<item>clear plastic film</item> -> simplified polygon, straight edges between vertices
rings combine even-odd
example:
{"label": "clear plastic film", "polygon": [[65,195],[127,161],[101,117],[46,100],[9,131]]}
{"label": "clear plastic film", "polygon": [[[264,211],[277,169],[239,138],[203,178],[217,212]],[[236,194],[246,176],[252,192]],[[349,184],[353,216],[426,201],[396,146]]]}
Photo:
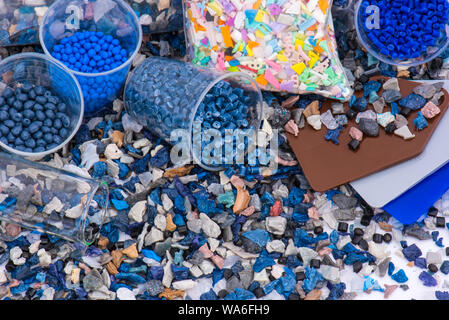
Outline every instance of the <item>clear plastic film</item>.
{"label": "clear plastic film", "polygon": [[57,236],[70,241],[82,243],[86,245],[92,244],[98,236],[102,225],[105,221],[109,200],[109,193],[107,184],[76,175],[68,171],[58,169],[42,164],[26,160],[17,156],[0,152],[0,220],[19,225],[31,229]]}
{"label": "clear plastic film", "polygon": [[185,28],[188,47],[188,56],[193,63],[206,67],[215,68],[222,71],[243,72],[251,76],[264,90],[302,94],[314,93],[341,100],[348,100],[353,93],[338,56],[331,15],[332,0],[251,0],[247,1],[235,0],[184,0]]}

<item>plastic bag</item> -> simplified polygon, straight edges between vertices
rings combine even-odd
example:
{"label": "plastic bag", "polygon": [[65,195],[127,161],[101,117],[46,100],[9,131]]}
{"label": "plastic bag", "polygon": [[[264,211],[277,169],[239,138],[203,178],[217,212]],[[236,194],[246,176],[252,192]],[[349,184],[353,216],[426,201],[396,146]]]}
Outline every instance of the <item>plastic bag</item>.
{"label": "plastic bag", "polygon": [[235,72],[244,72],[252,76],[264,90],[302,94],[316,93],[331,98],[347,101],[353,93],[338,56],[331,14],[332,0],[214,0],[209,2],[204,0],[185,0],[184,12],[186,20],[185,29],[188,46],[188,56],[194,64]]}
{"label": "plastic bag", "polygon": [[[50,5],[57,0],[0,0],[0,46],[39,44],[38,33],[39,23]],[[134,10],[139,17],[144,34],[178,31],[183,29],[183,21],[182,0],[151,0],[147,1],[125,0]]]}

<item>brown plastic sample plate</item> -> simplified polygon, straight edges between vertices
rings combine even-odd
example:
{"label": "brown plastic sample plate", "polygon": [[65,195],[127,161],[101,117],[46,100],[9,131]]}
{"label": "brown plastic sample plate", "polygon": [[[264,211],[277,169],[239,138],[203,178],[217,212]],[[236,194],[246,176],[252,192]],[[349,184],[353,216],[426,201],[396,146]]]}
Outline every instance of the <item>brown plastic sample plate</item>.
{"label": "brown plastic sample plate", "polygon": [[[288,140],[311,186],[315,191],[322,192],[356,180],[411,159],[422,153],[442,117],[449,107],[449,93],[443,88],[444,96],[440,108],[442,113],[428,121],[428,127],[421,131],[415,129],[413,122],[417,115],[418,111],[413,111],[408,118],[410,131],[417,136],[409,141],[395,135],[387,135],[382,127],[379,127],[379,137],[369,137],[365,135],[359,149],[355,152],[349,149],[348,144],[352,139],[349,135],[349,131],[352,126],[359,127],[355,120],[348,120],[348,123],[341,132],[338,145],[324,139],[328,131],[324,124],[320,131],[316,131],[308,124],[300,130],[298,136],[287,133]],[[414,88],[421,83],[398,79],[402,97],[405,97],[412,93]],[[326,112],[335,101],[328,99],[322,103],[321,113]],[[389,103],[383,112],[391,111]],[[363,96],[363,91],[354,94],[358,97]],[[387,79],[383,77],[375,77],[370,80]],[[367,110],[373,110],[372,104],[368,104]],[[348,103],[344,103],[345,111],[349,108]],[[384,89],[381,88],[378,93],[380,97]]]}

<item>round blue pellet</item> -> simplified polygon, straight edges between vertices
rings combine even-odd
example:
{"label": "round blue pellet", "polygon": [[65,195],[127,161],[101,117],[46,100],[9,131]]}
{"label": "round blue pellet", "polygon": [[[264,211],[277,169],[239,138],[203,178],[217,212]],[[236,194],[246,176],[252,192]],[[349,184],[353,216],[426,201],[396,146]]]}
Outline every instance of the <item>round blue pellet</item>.
{"label": "round blue pellet", "polygon": [[58,135],[54,135],[53,138],[53,142],[57,144],[58,145],[60,145],[63,141],[63,139]]}
{"label": "round blue pellet", "polygon": [[50,119],[53,120],[56,116],[53,110],[51,109],[47,109],[45,113],[45,114],[49,120]]}
{"label": "round blue pellet", "polygon": [[34,148],[36,147],[36,143],[34,139],[29,139],[25,141],[25,145],[29,148]]}
{"label": "round blue pellet", "polygon": [[35,103],[33,107],[33,110],[36,112],[41,111],[45,110],[44,109],[43,105],[36,103]]}
{"label": "round blue pellet", "polygon": [[19,137],[14,140],[14,144],[17,146],[23,145],[24,143],[24,141]]}
{"label": "round blue pellet", "polygon": [[2,94],[2,98],[3,97],[7,99],[13,96],[14,95],[14,91],[9,87],[6,87],[3,92]]}
{"label": "round blue pellet", "polygon": [[31,123],[32,122],[31,119],[25,118],[22,120],[22,125],[26,127],[28,127]]}
{"label": "round blue pellet", "polygon": [[33,152],[36,153],[44,152],[45,150],[44,146],[39,146],[35,148],[34,148]]}
{"label": "round blue pellet", "polygon": [[33,87],[31,84],[27,83],[25,83],[24,85],[23,83],[22,90],[23,92],[27,93],[31,91]]}
{"label": "round blue pellet", "polygon": [[44,147],[48,144],[47,143],[45,140],[41,139],[37,139],[36,141],[36,145],[39,147]]}
{"label": "round blue pellet", "polygon": [[13,106],[11,106],[18,110],[22,110],[23,108],[23,102],[19,100],[16,100],[13,104]]}
{"label": "round blue pellet", "polygon": [[30,125],[28,129],[31,132],[29,133],[34,133],[38,131],[42,126],[42,122],[38,121],[33,122],[31,125]]}
{"label": "round blue pellet", "polygon": [[37,120],[42,121],[44,121],[46,118],[45,113],[43,111],[39,110],[37,110],[35,115]]}
{"label": "round blue pellet", "polygon": [[0,111],[0,121],[4,121],[8,119],[9,118],[9,114],[5,111]]}
{"label": "round blue pellet", "polygon": [[36,97],[36,103],[38,104],[45,105],[43,104],[47,103],[47,98],[44,96],[38,95],[40,96]]}
{"label": "round blue pellet", "polygon": [[39,96],[43,96],[45,92],[45,88],[41,86],[37,86],[34,90],[37,95]]}
{"label": "round blue pellet", "polygon": [[43,137],[44,133],[42,131],[38,131],[34,133],[33,136],[35,139],[41,139]]}
{"label": "round blue pellet", "polygon": [[23,120],[23,116],[22,113],[18,112],[16,112],[16,114],[15,112],[11,118],[13,121],[17,122],[21,122]]}
{"label": "round blue pellet", "polygon": [[25,141],[29,139],[30,139],[31,136],[29,132],[25,130],[23,130],[20,135],[20,138]]}
{"label": "round blue pellet", "polygon": [[15,125],[14,121],[13,121],[9,119],[5,121],[4,120],[4,125],[9,128],[13,128]]}
{"label": "round blue pellet", "polygon": [[9,143],[7,138],[5,137],[1,137],[0,140],[3,144],[8,145]]}
{"label": "round blue pellet", "polygon": [[35,116],[35,112],[31,111],[33,110],[27,109],[23,111],[23,114],[24,118],[33,119]]}
{"label": "round blue pellet", "polygon": [[8,135],[8,134],[10,131],[10,129],[6,126],[3,124],[1,124],[0,127],[0,133],[4,136]]}
{"label": "round blue pellet", "polygon": [[10,143],[14,143],[14,142],[16,138],[11,132],[7,135],[8,142]]}
{"label": "round blue pellet", "polygon": [[59,135],[64,138],[67,138],[69,134],[68,130],[66,128],[62,128],[59,132]]}
{"label": "round blue pellet", "polygon": [[53,127],[55,127],[57,129],[61,129],[62,127],[62,121],[59,119],[55,119],[53,122]]}
{"label": "round blue pellet", "polygon": [[43,139],[48,143],[52,143],[53,141],[53,136],[54,138],[53,134],[49,133],[45,133],[47,134],[44,134]]}
{"label": "round blue pellet", "polygon": [[53,121],[52,120],[47,118],[47,119],[44,120],[43,125],[46,126],[50,127],[50,129],[53,125]]}
{"label": "round blue pellet", "polygon": [[21,125],[19,125],[15,126],[15,127],[11,129],[11,133],[15,136],[16,136],[16,137],[20,135],[23,129]]}

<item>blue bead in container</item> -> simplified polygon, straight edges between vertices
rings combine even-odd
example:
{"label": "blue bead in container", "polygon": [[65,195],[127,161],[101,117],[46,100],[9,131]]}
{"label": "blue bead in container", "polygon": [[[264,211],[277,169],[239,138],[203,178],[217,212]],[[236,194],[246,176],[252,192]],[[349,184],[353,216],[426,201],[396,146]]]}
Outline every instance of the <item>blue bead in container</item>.
{"label": "blue bead in container", "polygon": [[413,66],[423,64],[439,56],[449,45],[448,29],[449,25],[449,2],[445,0],[360,0],[355,11],[355,24],[358,37],[362,44],[370,54],[379,60],[390,65]]}
{"label": "blue bead in container", "polygon": [[92,116],[111,106],[113,101],[117,98],[122,89],[134,58],[140,49],[142,38],[142,28],[134,11],[124,0],[110,0],[111,8],[106,8],[102,5],[96,5],[92,2],[86,2],[82,0],[58,0],[47,11],[42,20],[40,27],[40,41],[46,55],[51,56],[68,66],[79,82],[83,92],[85,107],[85,115]]}

